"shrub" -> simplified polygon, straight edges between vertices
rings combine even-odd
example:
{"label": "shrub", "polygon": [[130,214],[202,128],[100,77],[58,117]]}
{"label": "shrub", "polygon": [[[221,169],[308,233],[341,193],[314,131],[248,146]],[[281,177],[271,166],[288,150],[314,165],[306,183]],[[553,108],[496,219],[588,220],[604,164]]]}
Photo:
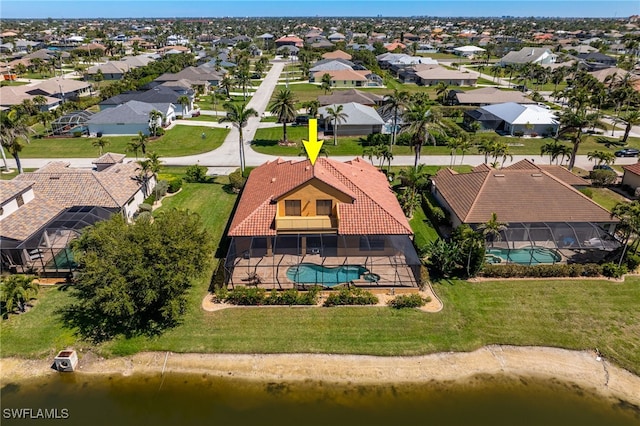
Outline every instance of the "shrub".
{"label": "shrub", "polygon": [[591,199],[593,198],[593,190],[589,188],[582,188],[584,189],[580,189],[580,192],[586,196]]}
{"label": "shrub", "polygon": [[607,277],[614,278],[619,278],[623,275],[628,272],[626,265],[619,266],[613,263],[614,262],[610,262],[602,265],[602,274]]}
{"label": "shrub", "polygon": [[388,302],[388,306],[398,309],[405,308],[417,308],[425,305],[426,303],[431,301],[430,297],[424,298],[415,292],[414,294],[400,295],[396,297]]}
{"label": "shrub", "polygon": [[165,129],[161,127],[158,127],[155,131],[155,135],[158,137],[163,136],[165,133]]}
{"label": "shrub", "polygon": [[280,292],[274,288],[268,295],[264,289],[258,288],[239,287],[230,291],[226,287],[222,287],[216,290],[215,295],[216,300],[220,302],[226,302],[231,304],[255,306],[260,305],[315,305],[318,299],[319,289],[315,287],[308,291],[302,292],[295,289],[291,289]]}
{"label": "shrub", "polygon": [[447,217],[444,211],[441,207],[437,205],[437,202],[429,192],[425,192],[422,197],[422,208],[426,215],[433,224],[437,226],[437,225],[446,223]]}
{"label": "shrub", "polygon": [[598,169],[590,172],[589,176],[594,186],[604,186],[613,184],[617,180],[618,176],[615,171],[608,170]]}
{"label": "shrub", "polygon": [[229,292],[225,300],[226,302],[237,305],[249,305],[254,306],[259,305],[263,305],[266,297],[266,293],[264,289],[258,288],[239,287]]}
{"label": "shrub", "polygon": [[145,212],[151,212],[152,210],[152,205],[150,204],[145,203],[141,203],[138,208],[138,210],[140,213]]}
{"label": "shrub", "polygon": [[420,280],[419,287],[422,291],[426,288],[427,284],[430,280],[430,277],[428,269],[425,265],[420,265]]}
{"label": "shrub", "polygon": [[162,197],[165,196],[168,191],[169,187],[169,182],[165,180],[159,180],[156,184],[156,185],[152,193],[158,197]]}
{"label": "shrub", "polygon": [[640,256],[635,254],[631,254],[627,253],[625,261],[627,268],[632,271],[636,270],[640,264]]}
{"label": "shrub", "polygon": [[78,138],[82,136],[82,131],[74,131],[72,134],[74,138]]}
{"label": "shrub", "polygon": [[322,306],[328,307],[342,305],[372,305],[378,303],[378,298],[369,291],[358,288],[342,288],[337,292],[332,292],[327,298]]}
{"label": "shrub", "polygon": [[597,264],[564,264],[542,265],[534,265],[530,266],[526,265],[512,264],[501,265],[493,264],[485,264],[480,275],[491,278],[544,278],[567,277],[575,277],[586,276],[593,277],[601,275],[603,271],[602,267]]}
{"label": "shrub", "polygon": [[168,181],[168,193],[173,193],[177,192],[181,189],[182,185],[182,178],[174,178]]}
{"label": "shrub", "polygon": [[185,180],[191,183],[202,183],[207,181],[208,179],[206,174],[207,168],[203,166],[197,164],[188,167],[186,171],[186,175]]}
{"label": "shrub", "polygon": [[515,137],[520,137],[524,136],[524,132],[522,131],[517,131],[513,132],[513,134]]}
{"label": "shrub", "polygon": [[411,145],[411,135],[408,133],[401,133],[396,135],[396,145],[403,146],[407,146]]}
{"label": "shrub", "polygon": [[242,176],[240,169],[235,170],[237,171],[232,172],[229,176],[229,181],[232,188],[234,192],[239,193],[243,187],[246,182],[246,178]]}

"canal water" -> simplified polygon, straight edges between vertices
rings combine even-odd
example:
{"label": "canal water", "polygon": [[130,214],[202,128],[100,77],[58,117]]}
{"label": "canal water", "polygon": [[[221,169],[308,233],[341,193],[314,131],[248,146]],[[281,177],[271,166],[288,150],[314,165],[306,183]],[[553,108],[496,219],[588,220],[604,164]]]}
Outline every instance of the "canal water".
{"label": "canal water", "polygon": [[331,384],[319,382],[259,382],[199,375],[174,374],[121,376],[76,374],[57,375],[18,383],[3,383],[1,392],[2,412],[1,425],[13,424],[104,425],[126,426],[131,425],[214,425],[297,426],[334,425],[365,426],[440,425],[538,425],[623,426],[640,425],[639,408],[623,402],[605,399],[574,386],[555,381],[545,381],[523,378],[477,376],[463,384],[449,383],[436,383],[381,385]]}

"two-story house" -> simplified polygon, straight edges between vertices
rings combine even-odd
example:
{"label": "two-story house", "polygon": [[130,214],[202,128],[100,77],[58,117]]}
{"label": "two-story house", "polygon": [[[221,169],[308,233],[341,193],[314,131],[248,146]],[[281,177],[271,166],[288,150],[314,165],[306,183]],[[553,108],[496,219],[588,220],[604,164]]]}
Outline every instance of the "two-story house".
{"label": "two-story house", "polygon": [[384,174],[376,168],[360,158],[345,163],[319,157],[314,166],[307,160],[298,162],[278,160],[266,163],[253,170],[246,184],[228,232],[231,242],[225,265],[226,281],[230,286],[256,284],[269,288],[292,288],[310,284],[328,287],[343,284],[414,287],[418,284],[420,263],[412,244],[412,230]]}

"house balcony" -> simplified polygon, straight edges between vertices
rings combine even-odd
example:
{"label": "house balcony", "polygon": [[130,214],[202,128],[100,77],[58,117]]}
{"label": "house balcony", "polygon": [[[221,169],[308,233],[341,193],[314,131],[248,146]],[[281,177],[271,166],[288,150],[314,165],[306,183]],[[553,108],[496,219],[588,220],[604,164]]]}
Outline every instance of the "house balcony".
{"label": "house balcony", "polygon": [[338,228],[338,218],[329,216],[284,216],[280,217],[276,217],[276,229],[279,231],[309,231],[330,230],[334,230]]}

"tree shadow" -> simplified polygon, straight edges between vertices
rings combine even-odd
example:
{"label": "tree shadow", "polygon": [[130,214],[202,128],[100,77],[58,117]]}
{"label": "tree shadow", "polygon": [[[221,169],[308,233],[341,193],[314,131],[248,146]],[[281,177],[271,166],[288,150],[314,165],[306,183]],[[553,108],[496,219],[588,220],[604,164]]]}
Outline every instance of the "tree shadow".
{"label": "tree shadow", "polygon": [[270,147],[277,146],[278,144],[278,140],[272,140],[258,139],[254,139],[251,143],[251,145],[261,147]]}
{"label": "tree shadow", "polygon": [[605,137],[598,137],[596,140],[597,143],[603,145],[608,148],[617,148],[625,146],[625,143],[622,142],[618,139],[609,139]]}

